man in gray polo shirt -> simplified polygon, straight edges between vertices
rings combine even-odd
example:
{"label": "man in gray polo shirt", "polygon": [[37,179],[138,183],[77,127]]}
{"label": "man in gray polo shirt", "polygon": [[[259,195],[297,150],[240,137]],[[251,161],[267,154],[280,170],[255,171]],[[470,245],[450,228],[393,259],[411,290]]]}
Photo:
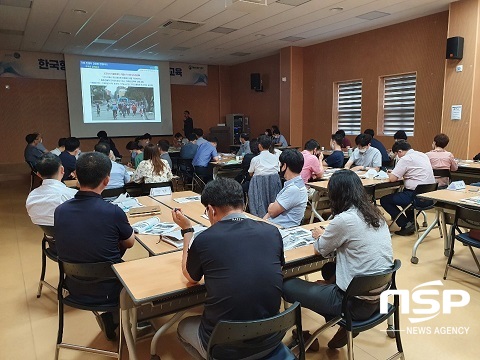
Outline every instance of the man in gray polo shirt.
{"label": "man in gray polo shirt", "polygon": [[381,154],[379,150],[371,146],[371,142],[372,138],[370,134],[359,134],[355,140],[357,147],[354,151],[345,165],[344,168],[354,170],[352,171],[374,169],[379,171],[382,164],[382,158]]}
{"label": "man in gray polo shirt", "polygon": [[283,189],[278,194],[275,201],[269,205],[267,214],[263,218],[286,228],[299,226],[304,216],[308,198],[307,190],[303,180],[300,175],[304,162],[304,157],[298,150],[292,149],[286,149],[281,154],[279,159],[280,163],[280,176],[286,179]]}

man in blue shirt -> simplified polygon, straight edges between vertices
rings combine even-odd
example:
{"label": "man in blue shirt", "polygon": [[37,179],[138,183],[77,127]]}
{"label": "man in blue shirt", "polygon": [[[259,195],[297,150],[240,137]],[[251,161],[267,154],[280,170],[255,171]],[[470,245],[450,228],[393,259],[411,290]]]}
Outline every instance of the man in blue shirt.
{"label": "man in blue shirt", "polygon": [[77,156],[79,152],[80,142],[76,137],[70,137],[65,140],[65,149],[59,156],[65,171],[62,180],[63,181],[70,179],[75,178],[75,172]]}
{"label": "man in blue shirt", "polygon": [[333,151],[330,155],[323,160],[323,165],[334,168],[342,168],[344,164],[344,154],[342,150],[342,146],[343,136],[336,133],[331,136],[331,147]]}
{"label": "man in blue shirt", "polygon": [[181,147],[180,152],[180,157],[183,159],[192,159],[194,158],[198,148],[198,146],[196,143],[196,136],[193,132],[187,136],[189,142],[185,144]]}
{"label": "man in blue shirt", "polygon": [[192,131],[195,133],[197,139],[196,144],[199,146],[207,142],[207,140],[203,138],[204,133],[202,129],[200,128],[196,128]]}
{"label": "man in blue shirt", "polygon": [[36,162],[42,157],[44,153],[36,146],[41,143],[40,142],[41,138],[39,134],[37,133],[31,133],[33,134],[28,134],[25,138],[27,145],[24,152],[25,161],[29,163],[31,166],[35,167]]}
{"label": "man in blue shirt", "polygon": [[[107,186],[106,185],[106,189],[115,189],[122,188],[126,183],[130,182],[130,176],[124,166],[110,159],[112,164],[112,168],[110,174],[110,179]],[[105,155],[109,157],[111,149],[108,143],[100,142],[95,145],[94,150]]]}
{"label": "man in blue shirt", "polygon": [[371,146],[379,150],[381,154],[382,158],[382,166],[389,166],[391,162],[389,155],[384,145],[378,140],[374,138],[374,130],[372,129],[366,129],[363,134],[367,134],[372,137],[371,142]]}
{"label": "man in blue shirt", "polygon": [[286,228],[299,226],[304,216],[308,198],[307,190],[303,180],[300,175],[304,162],[304,157],[297,149],[287,149],[282,152],[279,159],[280,163],[280,176],[285,178],[286,181],[283,188],[278,194],[274,203],[269,204],[267,215],[265,215],[264,219]]}
{"label": "man in blue shirt", "polygon": [[208,165],[212,161],[218,161],[218,156],[216,148],[218,141],[216,137],[209,136],[206,143],[200,144],[195,155],[192,162],[196,174],[202,178],[206,182],[213,180],[213,169]]}

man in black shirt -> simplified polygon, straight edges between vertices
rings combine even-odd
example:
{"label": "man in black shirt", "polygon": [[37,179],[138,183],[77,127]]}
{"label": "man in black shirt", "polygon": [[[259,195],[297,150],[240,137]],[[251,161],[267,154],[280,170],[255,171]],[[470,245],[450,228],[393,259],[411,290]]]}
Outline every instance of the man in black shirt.
{"label": "man in black shirt", "polygon": [[[282,292],[282,267],[284,259],[282,238],[277,228],[269,224],[248,219],[243,213],[244,200],[241,186],[236,181],[226,178],[220,178],[207,184],[202,195],[201,200],[212,226],[191,240],[193,236],[190,220],[177,208],[172,211],[173,220],[181,227],[184,238],[182,265],[183,274],[189,282],[196,283],[204,277],[208,296],[202,316],[187,317],[179,323],[177,331],[180,340],[188,352],[193,356],[206,358],[206,349],[213,329],[220,320],[255,320],[275,316],[279,310]],[[262,350],[266,357],[275,347]]]}
{"label": "man in black shirt", "polygon": [[188,137],[189,134],[193,133],[194,126],[193,125],[193,120],[190,116],[190,112],[187,110],[185,110],[184,113],[184,131],[185,137]]}
{"label": "man in black shirt", "polygon": [[70,137],[65,140],[65,149],[59,156],[65,171],[62,180],[63,181],[70,179],[76,179],[75,171],[76,163],[76,158],[79,153],[80,141],[75,137]]}

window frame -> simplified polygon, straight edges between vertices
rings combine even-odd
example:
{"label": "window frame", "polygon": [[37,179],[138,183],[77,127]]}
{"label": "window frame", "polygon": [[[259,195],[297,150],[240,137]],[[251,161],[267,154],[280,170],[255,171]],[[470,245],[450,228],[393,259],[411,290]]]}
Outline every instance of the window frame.
{"label": "window frame", "polygon": [[[363,106],[363,78],[358,78],[360,79],[356,79],[337,81],[333,83],[333,98],[332,121],[332,132],[335,133],[339,128],[345,131],[346,135],[357,135],[361,133],[362,120]],[[339,121],[339,117],[340,111],[339,107],[340,93],[339,95],[340,86],[344,84],[353,84],[355,83],[360,83],[360,108],[358,130],[352,131],[348,131],[343,127]]]}

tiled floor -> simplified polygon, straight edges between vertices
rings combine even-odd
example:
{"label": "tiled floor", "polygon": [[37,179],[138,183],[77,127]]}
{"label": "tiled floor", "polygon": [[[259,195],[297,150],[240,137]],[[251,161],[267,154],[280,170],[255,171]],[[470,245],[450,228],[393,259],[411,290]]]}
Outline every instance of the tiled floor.
{"label": "tiled floor", "polygon": [[[54,294],[45,287],[41,299],[35,298],[40,270],[40,242],[42,234],[39,228],[31,224],[23,205],[28,191],[28,180],[0,181],[0,221],[1,229],[0,273],[5,275],[0,284],[0,359],[53,359],[57,328],[57,308]],[[480,325],[477,317],[480,313],[480,299],[479,280],[451,269],[448,280],[443,281],[443,289],[461,289],[469,292],[471,299],[467,306],[453,309],[451,314],[440,313],[433,319],[416,324],[411,323],[407,314],[401,316],[402,329],[410,331],[431,330],[431,334],[413,334],[402,331],[406,359],[476,359],[480,350]],[[435,229],[419,249],[418,255],[420,262],[416,266],[410,263],[411,249],[415,237],[393,237],[395,257],[401,259],[403,265],[398,275],[398,286],[402,289],[411,289],[424,282],[442,279],[446,259],[443,255],[442,243]],[[102,336],[92,313],[69,309],[67,313],[64,340],[76,343],[109,348],[114,347]],[[385,324],[361,335],[355,339],[355,359],[385,359],[395,352],[395,341],[385,336]],[[163,360],[174,359],[190,359],[181,347],[172,328],[159,342],[158,353]],[[327,349],[326,344],[337,329],[333,328],[320,337],[320,352],[306,354],[308,359],[346,359],[346,348],[339,351]],[[324,321],[321,317],[310,311],[304,310],[303,323],[304,329],[314,329]],[[69,350],[61,350],[60,359],[100,359],[103,357]],[[467,248],[459,247],[456,254],[457,260],[474,269],[474,265]],[[140,359],[149,359],[149,341],[145,340],[136,345]],[[127,254],[127,260],[147,256],[146,252],[137,244]],[[434,334],[435,330],[442,331],[447,327],[451,330],[468,327],[467,335]],[[55,264],[48,263],[47,279],[56,284],[58,273]],[[146,274],[146,276],[161,276],[161,274]],[[124,351],[124,359],[128,359],[128,352]],[[410,302],[411,311],[416,305]]]}

